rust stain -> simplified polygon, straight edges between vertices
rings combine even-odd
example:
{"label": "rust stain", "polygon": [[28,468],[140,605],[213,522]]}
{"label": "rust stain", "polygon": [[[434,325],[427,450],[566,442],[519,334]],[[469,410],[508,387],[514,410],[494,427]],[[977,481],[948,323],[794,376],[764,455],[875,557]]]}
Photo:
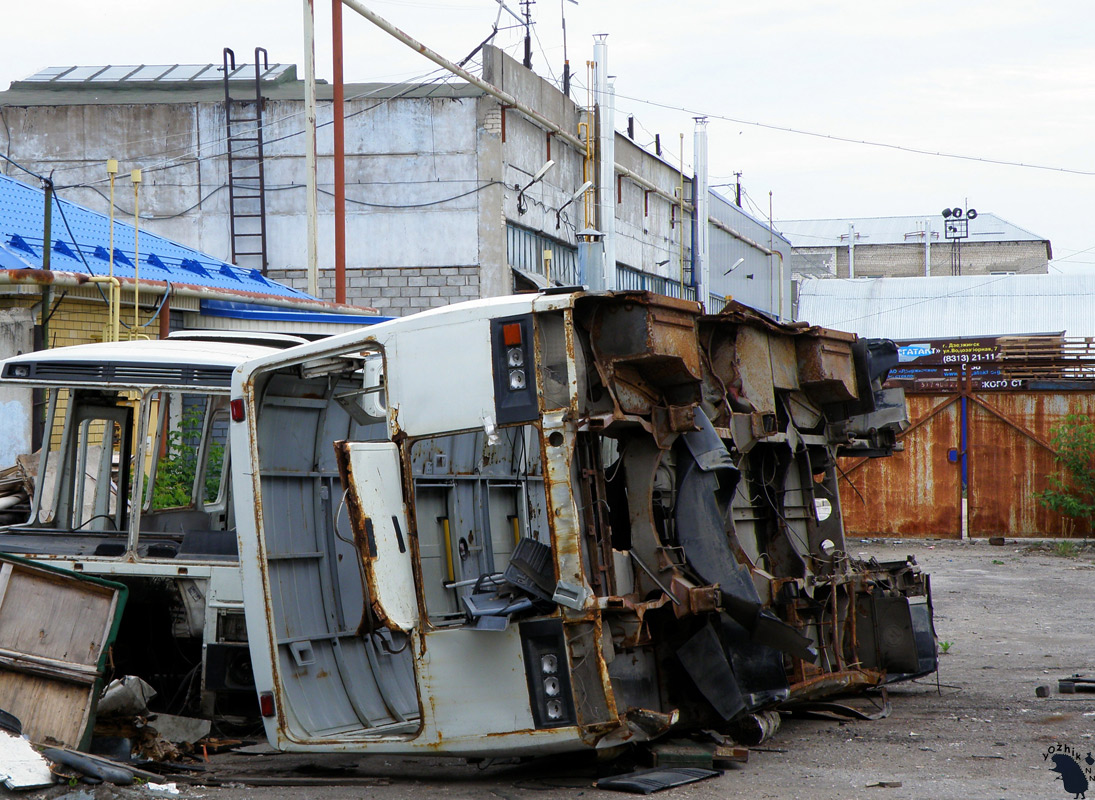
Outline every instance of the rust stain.
{"label": "rust stain", "polygon": [[[1016,537],[1079,536],[1091,534],[1091,526],[1045,508],[1037,499],[1058,471],[1050,445],[1054,429],[1068,414],[1095,415],[1095,399],[1084,393],[1046,391],[980,392],[974,387],[967,400],[967,475],[966,496],[970,536],[979,537],[1000,535]],[[904,451],[882,460],[841,460],[840,495],[847,532],[853,535],[925,536],[955,538],[961,535],[961,397],[938,393],[909,393],[907,399],[912,427],[903,435]]]}
{"label": "rust stain", "polygon": [[955,502],[960,488],[961,474],[960,464],[949,461],[948,452],[959,447],[959,404],[953,403],[933,414],[943,398],[938,395],[911,394],[907,398],[910,419],[921,423],[903,438],[904,450],[884,459],[871,459],[860,464],[851,459],[841,459],[840,499],[847,533],[851,535],[870,535],[923,536],[959,538],[961,530],[961,508]]}
{"label": "rust stain", "polygon": [[[13,269],[4,271],[9,281],[13,283],[32,283],[42,285],[53,284],[56,280],[56,274],[52,271],[37,269]],[[65,273],[66,279],[74,280],[79,284],[87,283],[89,276],[78,273]]]}
{"label": "rust stain", "polygon": [[[358,636],[364,636],[377,627],[386,627],[402,632],[402,628],[392,622],[388,617],[383,607],[377,599],[380,593],[376,583],[367,531],[369,521],[363,512],[353,475],[350,454],[350,442],[343,440],[333,442],[339,474],[343,486],[347,488],[345,502],[355,545],[364,567],[359,574],[363,575],[365,595],[370,599],[369,608],[363,608],[357,628]],[[369,619],[370,611],[375,620]]]}

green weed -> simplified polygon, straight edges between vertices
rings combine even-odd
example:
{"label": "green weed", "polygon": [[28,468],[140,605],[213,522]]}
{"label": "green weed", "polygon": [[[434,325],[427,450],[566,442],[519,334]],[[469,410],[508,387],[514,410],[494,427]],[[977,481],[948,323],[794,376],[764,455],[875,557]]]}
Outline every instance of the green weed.
{"label": "green weed", "polygon": [[1077,552],[1077,548],[1074,542],[1065,540],[1056,542],[1054,549],[1055,554],[1062,557],[1071,557],[1075,556]]}

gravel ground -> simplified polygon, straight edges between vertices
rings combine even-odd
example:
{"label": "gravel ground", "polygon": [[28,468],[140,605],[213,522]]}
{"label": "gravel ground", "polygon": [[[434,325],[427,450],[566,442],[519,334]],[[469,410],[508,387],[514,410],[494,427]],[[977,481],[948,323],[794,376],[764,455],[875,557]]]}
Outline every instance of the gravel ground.
{"label": "gravel ground", "polygon": [[[1095,550],[1080,543],[1073,552],[1011,540],[1004,546],[923,540],[852,540],[851,552],[894,559],[911,553],[932,577],[936,628],[940,641],[950,643],[940,660],[939,677],[891,689],[892,714],[883,720],[846,722],[792,718],[744,764],[715,779],[670,790],[660,796],[683,800],[735,797],[828,800],[872,799],[1073,798],[1051,767],[1048,748],[1067,745],[1083,759],[1095,746],[1095,694],[1059,694],[1056,680],[1078,673],[1095,674]],[[263,797],[401,800],[405,798],[534,798],[621,797],[591,787],[596,775],[605,768],[588,759],[572,757],[515,766],[495,765],[484,769],[449,760],[369,757],[361,758],[231,753],[211,758],[210,772],[241,782],[217,788],[179,785],[180,797],[232,800]],[[59,787],[32,795],[36,798],[150,797],[150,789],[120,789],[103,786],[96,790]],[[337,778],[354,785],[257,787],[243,784],[250,778],[297,783],[311,774]],[[1049,686],[1049,697],[1035,696],[1039,685]]]}

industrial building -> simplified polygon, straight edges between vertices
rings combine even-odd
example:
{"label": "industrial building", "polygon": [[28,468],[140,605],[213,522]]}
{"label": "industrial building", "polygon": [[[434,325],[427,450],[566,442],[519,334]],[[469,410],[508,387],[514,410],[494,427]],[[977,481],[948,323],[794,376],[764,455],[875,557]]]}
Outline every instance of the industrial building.
{"label": "industrial building", "polygon": [[[446,72],[414,84],[345,84],[346,222],[345,300],[374,307],[384,314],[400,315],[462,299],[494,296],[537,286],[599,282],[579,269],[579,239],[604,247],[606,288],[644,289],[702,299],[716,309],[728,295],[782,318],[791,317],[790,243],[706,187],[704,125],[697,125],[697,169],[684,170],[657,146],[646,149],[619,132],[599,137],[596,114],[489,45],[480,55],[483,86],[445,82]],[[104,211],[109,205],[106,159],[144,169],[141,226],[303,290],[308,287],[305,88],[292,65],[270,63],[257,51],[254,63],[236,66],[234,54],[215,66],[52,67],[0,92],[3,144],[11,158],[44,175],[53,171],[61,195]],[[318,276],[314,294],[336,300],[334,240],[332,86],[318,85]],[[134,210],[126,184],[113,201],[121,216]],[[612,128],[610,104],[601,115]]]}
{"label": "industrial building", "polygon": [[798,286],[796,318],[870,337],[881,337],[899,340],[955,338],[1052,333],[1073,337],[1095,337],[1095,320],[1090,311],[1095,294],[1095,275],[1027,275],[1017,274],[919,278],[882,278],[871,280],[802,280]]}
{"label": "industrial building", "polygon": [[851,278],[876,277],[931,277],[965,275],[1047,273],[1052,254],[1050,241],[990,213],[967,212],[962,209],[953,209],[942,215],[802,220],[780,220],[775,225],[792,243],[791,272],[796,276]]}

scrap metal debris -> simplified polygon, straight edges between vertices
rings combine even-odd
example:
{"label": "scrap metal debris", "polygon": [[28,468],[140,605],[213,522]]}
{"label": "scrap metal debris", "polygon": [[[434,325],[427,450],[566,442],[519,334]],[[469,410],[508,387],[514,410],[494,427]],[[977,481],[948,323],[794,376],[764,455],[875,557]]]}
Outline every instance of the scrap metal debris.
{"label": "scrap metal debris", "polygon": [[48,762],[31,744],[28,740],[5,729],[0,729],[0,780],[8,789],[23,790],[45,787],[53,784],[53,776]]}
{"label": "scrap metal debris", "polygon": [[1058,691],[1062,694],[1089,693],[1095,693],[1095,678],[1090,677],[1079,674],[1075,674],[1068,678],[1058,680]]}
{"label": "scrap metal debris", "polygon": [[99,717],[114,717],[118,716],[129,717],[148,715],[148,704],[157,694],[154,688],[138,676],[128,675],[114,680],[109,683],[98,701],[97,709]]}
{"label": "scrap metal debris", "polygon": [[596,781],[595,788],[646,795],[667,789],[721,776],[722,771],[692,767],[658,767],[600,779]]}

